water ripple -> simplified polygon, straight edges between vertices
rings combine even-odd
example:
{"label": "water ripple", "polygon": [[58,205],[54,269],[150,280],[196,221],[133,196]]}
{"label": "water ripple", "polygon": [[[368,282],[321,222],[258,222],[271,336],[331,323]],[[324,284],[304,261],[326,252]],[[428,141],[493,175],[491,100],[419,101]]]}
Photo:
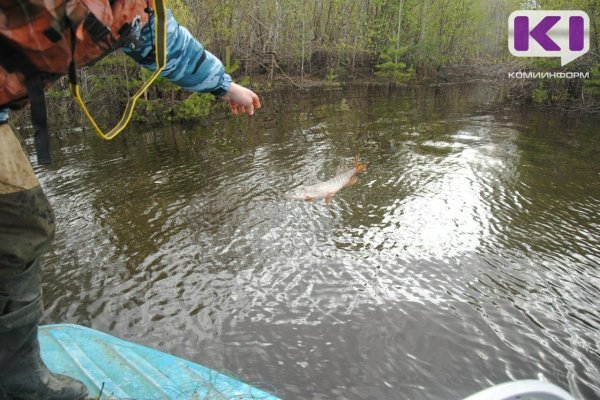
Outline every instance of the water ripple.
{"label": "water ripple", "polygon": [[[599,168],[589,148],[600,148],[593,126],[581,125],[579,136],[569,139],[585,145],[571,146],[525,118],[472,111],[468,102],[455,104],[452,89],[419,92],[408,90],[389,97],[362,95],[340,101],[339,94],[323,94],[318,101],[290,101],[287,115],[255,120],[252,124],[217,120],[214,128],[170,127],[129,135],[108,145],[70,133],[55,152],[55,164],[48,170],[37,169],[44,187],[57,212],[57,241],[45,259],[44,285],[47,322],[77,322],[155,347],[275,388],[283,398],[410,398],[415,399],[460,398],[491,384],[511,379],[535,378],[539,372],[584,400],[600,396],[600,360],[598,334],[600,318],[592,305],[600,303],[600,218]],[[357,151],[369,166],[356,185],[339,191],[331,205],[290,201],[281,195],[294,186],[331,178],[339,164],[349,165]],[[467,96],[474,101],[484,94],[474,91]]]}

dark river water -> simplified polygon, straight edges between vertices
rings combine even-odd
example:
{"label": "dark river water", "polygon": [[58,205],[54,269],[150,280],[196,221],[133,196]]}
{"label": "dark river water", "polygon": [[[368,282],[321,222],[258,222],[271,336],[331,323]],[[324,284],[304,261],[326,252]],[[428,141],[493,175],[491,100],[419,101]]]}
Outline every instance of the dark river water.
{"label": "dark river water", "polygon": [[[113,142],[104,143],[89,132],[64,132],[53,142],[55,163],[49,168],[36,168],[56,212],[58,226],[55,244],[44,260],[45,323],[77,323],[168,352],[234,375],[286,399],[459,399],[498,382],[543,376],[583,400],[600,398],[600,120],[571,119],[492,106],[494,91],[488,87],[445,87],[389,90],[379,87],[263,95],[263,108],[252,120],[216,117],[202,125],[131,129]],[[282,193],[297,185],[332,178],[339,164],[349,165],[357,152],[369,166],[356,185],[340,190],[329,207],[322,200],[311,203],[284,199]]]}

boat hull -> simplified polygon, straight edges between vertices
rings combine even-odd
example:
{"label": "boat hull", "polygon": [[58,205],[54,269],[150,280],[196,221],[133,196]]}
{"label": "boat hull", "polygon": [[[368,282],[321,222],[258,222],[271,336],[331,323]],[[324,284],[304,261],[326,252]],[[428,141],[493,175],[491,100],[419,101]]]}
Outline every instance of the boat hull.
{"label": "boat hull", "polygon": [[165,353],[120,339],[92,329],[69,324],[39,326],[39,335],[42,357],[51,371],[67,375],[81,380],[88,388],[91,397],[96,399],[102,392],[101,400],[122,399],[251,399],[278,400],[274,395],[249,385],[232,377],[211,369]]}

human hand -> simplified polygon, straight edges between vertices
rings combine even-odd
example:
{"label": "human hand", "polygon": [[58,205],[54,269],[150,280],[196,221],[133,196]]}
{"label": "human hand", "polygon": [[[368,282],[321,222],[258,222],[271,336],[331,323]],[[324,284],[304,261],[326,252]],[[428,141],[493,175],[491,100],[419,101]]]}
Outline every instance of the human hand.
{"label": "human hand", "polygon": [[221,98],[225,101],[228,102],[233,115],[237,115],[240,113],[245,113],[251,116],[254,114],[254,110],[260,108],[261,106],[259,97],[251,90],[235,83],[231,83],[230,90]]}

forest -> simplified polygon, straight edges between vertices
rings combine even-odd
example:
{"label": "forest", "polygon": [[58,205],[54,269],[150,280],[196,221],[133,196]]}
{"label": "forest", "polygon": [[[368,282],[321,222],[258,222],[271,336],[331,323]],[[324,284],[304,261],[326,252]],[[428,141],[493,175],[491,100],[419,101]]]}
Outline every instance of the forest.
{"label": "forest", "polygon": [[[600,6],[596,0],[332,0],[278,0],[266,2],[239,0],[169,0],[168,4],[180,24],[188,28],[207,49],[222,59],[228,72],[238,81],[260,92],[280,86],[301,89],[317,85],[338,86],[347,82],[368,81],[389,84],[417,84],[437,82],[491,81],[505,89],[509,100],[568,112],[595,113],[600,111]],[[507,46],[508,15],[518,9],[574,9],[586,11],[590,18],[590,52],[562,68],[558,58],[516,58],[509,53]],[[149,75],[122,54],[116,54],[80,72],[84,95],[101,116],[112,116],[122,108],[128,95]],[[162,80],[148,92],[136,114],[138,120],[150,122],[165,117],[178,121],[193,120],[207,116],[214,102],[210,95],[189,94]],[[589,79],[507,80],[508,73],[521,70],[566,71],[589,72]],[[50,91],[51,104],[59,106],[54,114],[59,121],[69,119],[72,103],[68,96],[66,80],[61,80]]]}

